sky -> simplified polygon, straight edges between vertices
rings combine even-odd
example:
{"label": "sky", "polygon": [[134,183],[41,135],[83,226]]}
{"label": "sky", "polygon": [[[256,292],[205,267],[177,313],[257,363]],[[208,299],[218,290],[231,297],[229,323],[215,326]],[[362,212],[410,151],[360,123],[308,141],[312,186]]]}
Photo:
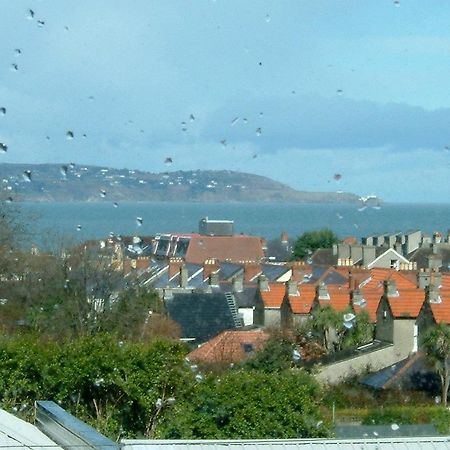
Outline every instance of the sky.
{"label": "sky", "polygon": [[[7,152],[0,152],[0,162],[21,163],[79,163],[160,172],[171,170],[228,169],[265,175],[302,191],[349,191],[365,196],[375,195],[392,202],[449,202],[450,189],[450,3],[431,0],[329,0],[245,0],[63,0],[0,0],[0,107],[7,111],[0,115],[0,143],[7,145]],[[169,156],[173,162],[168,168],[164,163]],[[67,131],[72,131],[74,138],[67,140]]]}

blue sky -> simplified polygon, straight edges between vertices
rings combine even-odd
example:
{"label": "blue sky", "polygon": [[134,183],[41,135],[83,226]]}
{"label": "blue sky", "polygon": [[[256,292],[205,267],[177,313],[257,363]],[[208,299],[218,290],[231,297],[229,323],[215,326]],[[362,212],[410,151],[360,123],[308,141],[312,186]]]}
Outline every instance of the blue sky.
{"label": "blue sky", "polygon": [[[163,163],[168,155],[174,160],[170,170],[199,169],[230,169],[266,175],[300,190],[345,190],[364,195],[375,194],[389,201],[447,202],[450,194],[450,3],[434,1],[328,1],[178,0],[92,1],[0,0],[2,39],[0,43],[0,107],[6,107],[6,116],[0,116],[0,141],[8,145],[8,152],[0,155],[1,162],[98,164],[160,172],[168,169]],[[73,131],[75,139],[66,140],[67,129]],[[335,173],[343,174],[340,182],[333,179]],[[30,8],[35,12],[34,19],[28,18]]]}

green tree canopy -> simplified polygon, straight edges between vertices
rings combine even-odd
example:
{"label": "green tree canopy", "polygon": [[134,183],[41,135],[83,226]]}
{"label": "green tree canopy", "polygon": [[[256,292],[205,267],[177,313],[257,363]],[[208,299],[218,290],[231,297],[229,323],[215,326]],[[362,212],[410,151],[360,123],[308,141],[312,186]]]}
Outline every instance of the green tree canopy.
{"label": "green tree canopy", "polygon": [[306,232],[299,236],[296,241],[293,248],[293,259],[303,259],[314,252],[316,250],[320,248],[330,248],[334,244],[339,242],[337,235],[331,230],[327,228],[324,228],[319,230]]}
{"label": "green tree canopy", "polygon": [[423,346],[429,357],[433,363],[441,381],[442,394],[442,401],[445,407],[447,405],[447,400],[450,381],[450,367],[449,363],[450,353],[450,326],[444,323],[440,323],[429,330],[423,341]]}
{"label": "green tree canopy", "polygon": [[172,414],[166,415],[157,432],[157,438],[230,439],[251,439],[321,437],[328,435],[328,428],[322,424],[320,409],[321,392],[315,381],[301,369],[294,369],[274,374],[244,370],[232,371],[220,378],[211,376],[202,381],[191,391],[191,395],[173,407]]}

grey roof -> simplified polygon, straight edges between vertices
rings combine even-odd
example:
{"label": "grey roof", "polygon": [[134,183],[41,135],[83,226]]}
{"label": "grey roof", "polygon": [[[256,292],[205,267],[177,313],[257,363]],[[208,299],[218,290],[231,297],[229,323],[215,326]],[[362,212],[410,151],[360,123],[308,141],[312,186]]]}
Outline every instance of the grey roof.
{"label": "grey roof", "polygon": [[333,250],[332,248],[328,248],[326,249],[319,249],[315,251],[311,257],[313,265],[314,264],[328,266],[333,266],[337,264],[337,259],[338,259],[337,255],[333,255]]}
{"label": "grey roof", "polygon": [[328,269],[328,268],[329,267],[313,265],[312,268],[311,276],[309,277],[307,282],[305,277],[305,282],[311,283],[312,284],[318,281],[324,274]]}
{"label": "grey roof", "polygon": [[[185,266],[188,272],[188,287],[192,288],[201,287],[205,287],[203,280],[203,275],[202,266],[200,265],[190,263],[186,263]],[[156,288],[172,288],[180,286],[180,274],[178,273],[169,280],[169,271],[165,271],[158,279],[154,281],[153,286]]]}
{"label": "grey roof", "polygon": [[224,262],[220,262],[220,266],[219,275],[220,280],[228,280],[232,278],[234,276],[238,274],[243,273],[243,269],[244,270],[242,265]]}
{"label": "grey roof", "polygon": [[[432,257],[434,249],[430,248],[423,247],[418,249],[411,254],[409,256],[410,261],[416,262],[418,269],[424,268],[428,268],[429,261],[429,257]],[[440,269],[441,272],[450,272],[450,248],[446,248],[442,246],[437,246],[437,254],[442,257],[442,265]]]}
{"label": "grey roof", "polygon": [[348,283],[348,279],[337,271],[332,270],[329,274],[327,274],[323,280],[322,280],[324,284],[328,285],[332,285],[335,284],[340,285]]}
{"label": "grey roof", "polygon": [[123,450],[245,450],[295,450],[299,449],[304,450],[321,450],[325,449],[348,450],[426,450],[450,449],[450,444],[449,437],[444,436],[440,437],[408,437],[369,439],[348,439],[344,440],[330,439],[303,439],[269,440],[175,440],[122,440]]}
{"label": "grey roof", "polygon": [[284,265],[268,264],[263,264],[262,267],[261,265],[262,273],[267,277],[269,281],[275,281],[280,277],[290,270],[291,270],[288,266]]}
{"label": "grey roof", "polygon": [[206,293],[193,292],[191,293],[173,294],[173,297],[165,300],[165,304],[169,317],[180,325],[182,334],[181,338],[195,338],[197,343],[204,342],[225,330],[235,329],[235,324],[234,319],[226,298],[224,294],[220,292]]}
{"label": "grey roof", "polygon": [[224,292],[232,292],[236,302],[237,308],[245,308],[254,307],[255,303],[256,293],[258,289],[256,283],[251,285],[244,285],[243,291],[239,292],[233,292],[232,291],[232,286],[228,285],[220,286]]}

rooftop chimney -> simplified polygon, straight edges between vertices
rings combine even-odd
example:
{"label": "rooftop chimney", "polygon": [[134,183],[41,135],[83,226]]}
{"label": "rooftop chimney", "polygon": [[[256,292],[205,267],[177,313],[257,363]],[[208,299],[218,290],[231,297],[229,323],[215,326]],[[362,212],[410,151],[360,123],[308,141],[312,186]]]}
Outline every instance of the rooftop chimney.
{"label": "rooftop chimney", "polygon": [[188,271],[185,265],[183,264],[180,269],[180,287],[182,288],[186,288],[188,284]]}
{"label": "rooftop chimney", "polygon": [[327,287],[324,283],[321,283],[317,288],[317,292],[319,300],[329,300],[330,298]]}
{"label": "rooftop chimney", "polygon": [[242,275],[238,275],[233,278],[233,291],[237,293],[243,291],[243,277]]}
{"label": "rooftop chimney", "polygon": [[287,244],[288,242],[288,236],[287,232],[283,231],[281,234],[280,238],[280,242],[283,244]]}
{"label": "rooftop chimney", "polygon": [[209,278],[209,282],[210,286],[219,286],[219,272],[217,271],[215,272],[210,273]]}
{"label": "rooftop chimney", "polygon": [[440,291],[439,286],[433,285],[435,284],[430,284],[428,287],[428,299],[429,303],[441,303],[442,301],[441,297],[440,296]]}
{"label": "rooftop chimney", "polygon": [[355,289],[354,289],[352,293],[352,302],[355,304],[361,304],[364,300],[363,294],[362,293],[359,288]]}
{"label": "rooftop chimney", "polygon": [[289,297],[290,296],[295,296],[299,295],[298,282],[292,279],[287,282],[287,288]]}
{"label": "rooftop chimney", "polygon": [[390,279],[384,281],[384,288],[385,294],[389,297],[394,297],[399,296],[399,292],[398,292],[395,280]]}
{"label": "rooftop chimney", "polygon": [[208,259],[204,261],[203,268],[203,279],[207,279],[211,274],[211,273],[216,272],[218,271],[220,267],[216,259]]}
{"label": "rooftop chimney", "polygon": [[169,259],[169,266],[168,273],[169,279],[170,279],[180,272],[181,267],[183,264],[183,259],[178,257],[173,257]]}
{"label": "rooftop chimney", "polygon": [[268,280],[266,276],[262,274],[263,275],[260,275],[258,279],[259,287],[260,291],[269,291],[269,285]]}
{"label": "rooftop chimney", "polygon": [[430,283],[430,274],[428,270],[420,269],[420,270],[417,275],[417,287],[421,289],[425,289]]}

